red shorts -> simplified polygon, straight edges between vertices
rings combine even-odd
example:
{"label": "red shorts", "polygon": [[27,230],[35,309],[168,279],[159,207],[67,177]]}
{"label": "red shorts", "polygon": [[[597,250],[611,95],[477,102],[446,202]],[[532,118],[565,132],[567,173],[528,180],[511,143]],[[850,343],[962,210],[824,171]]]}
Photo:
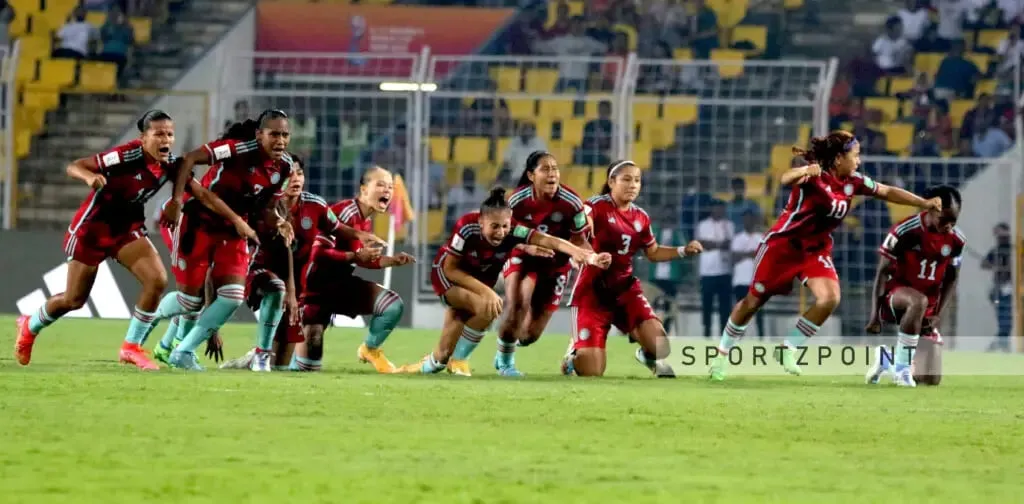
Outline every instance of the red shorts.
{"label": "red shorts", "polygon": [[[892,299],[893,291],[888,291],[883,297],[881,305],[879,307],[879,319],[885,324],[900,324],[904,311],[895,309],[892,303]],[[931,327],[926,324],[922,326],[922,330],[920,337],[930,339],[938,344],[942,344],[943,340],[938,328]],[[937,308],[937,304],[930,301],[925,314],[926,319],[935,315]]]}
{"label": "red shorts", "polygon": [[[446,292],[455,284],[448,279],[440,265],[432,265],[430,277],[432,287],[436,295],[443,299]],[[497,282],[497,275],[487,275],[486,279],[474,274],[474,277],[492,289]]]}
{"label": "red shorts", "polygon": [[332,278],[329,286],[321,286],[314,283],[308,284],[300,299],[303,325],[330,325],[332,316],[338,314],[350,317],[371,314],[373,310],[374,295],[377,290],[382,288],[377,284],[352,275],[340,278]]}
{"label": "red shorts", "polygon": [[608,331],[613,324],[624,334],[628,334],[643,322],[653,319],[660,320],[644,295],[640,281],[634,278],[625,288],[610,297],[604,296],[590,285],[578,284],[573,293],[572,305],[573,335],[573,348],[605,348]]}
{"label": "red shorts", "polygon": [[522,261],[519,257],[513,257],[504,264],[503,274],[505,278],[514,273],[518,273],[521,278],[532,278],[535,283],[531,301],[530,299],[532,309],[537,310],[555,311],[560,307],[563,294],[567,286],[569,272],[572,267],[568,264],[560,267],[536,269],[532,263]]}
{"label": "red shorts", "polygon": [[805,251],[794,245],[788,239],[775,239],[762,244],[755,257],[755,269],[749,292],[753,296],[760,298],[768,296],[789,294],[792,290],[794,279],[804,282],[813,278],[826,278],[838,281],[838,277],[833,264],[831,247],[826,247],[813,251]]}
{"label": "red shorts", "polygon": [[172,231],[162,227],[161,233],[171,252],[172,272],[179,287],[200,288],[205,285],[208,270],[212,269],[211,273],[213,278],[235,277],[247,278],[251,256],[247,240],[232,233],[222,232],[208,233],[203,229],[201,224],[189,226],[187,215],[183,215],[181,223]]}
{"label": "red shorts", "polygon": [[69,229],[65,236],[63,247],[67,258],[91,266],[97,266],[108,258],[115,258],[123,247],[137,240],[147,238],[147,232],[143,222],[132,223],[126,231],[121,231],[115,234],[111,232],[111,227],[101,221],[82,224],[73,232]]}

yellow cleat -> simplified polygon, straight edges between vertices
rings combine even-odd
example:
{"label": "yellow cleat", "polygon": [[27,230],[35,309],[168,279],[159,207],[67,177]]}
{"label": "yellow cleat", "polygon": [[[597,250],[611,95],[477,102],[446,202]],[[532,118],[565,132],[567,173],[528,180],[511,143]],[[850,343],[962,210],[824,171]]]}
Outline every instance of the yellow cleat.
{"label": "yellow cleat", "polygon": [[372,364],[378,373],[393,373],[397,371],[396,366],[385,357],[381,349],[371,349],[364,343],[358,348],[357,355],[358,359],[362,362]]}
{"label": "yellow cleat", "polygon": [[447,368],[448,372],[455,375],[469,377],[471,376],[471,369],[468,360],[458,360],[450,359]]}

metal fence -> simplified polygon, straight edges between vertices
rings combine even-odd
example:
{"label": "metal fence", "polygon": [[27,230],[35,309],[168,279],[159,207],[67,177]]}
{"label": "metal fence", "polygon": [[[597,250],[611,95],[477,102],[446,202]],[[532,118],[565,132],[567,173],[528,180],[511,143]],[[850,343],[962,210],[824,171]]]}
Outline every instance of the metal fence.
{"label": "metal fence", "polygon": [[17,68],[20,42],[16,41],[10,46],[0,46],[0,223],[3,229],[12,229],[14,216],[12,210],[16,196],[16,169],[17,150],[15,128],[15,75]]}

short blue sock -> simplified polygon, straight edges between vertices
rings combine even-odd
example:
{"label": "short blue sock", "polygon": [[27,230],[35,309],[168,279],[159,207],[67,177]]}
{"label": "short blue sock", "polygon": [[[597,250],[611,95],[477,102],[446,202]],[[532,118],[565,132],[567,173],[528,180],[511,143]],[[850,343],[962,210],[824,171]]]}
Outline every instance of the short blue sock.
{"label": "short blue sock", "polygon": [[158,344],[161,347],[167,349],[173,349],[173,342],[177,337],[180,327],[181,321],[184,315],[172,317],[164,334],[161,338]]}
{"label": "short blue sock", "polygon": [[142,310],[136,306],[132,317],[130,321],[127,333],[125,338],[125,342],[131,344],[137,344],[141,345],[144,339],[148,334],[155,321],[155,313],[149,312]]}
{"label": "short blue sock", "polygon": [[56,319],[53,318],[46,312],[45,303],[30,318],[28,324],[29,331],[34,335],[38,335],[42,329],[52,324]]}
{"label": "short blue sock", "polygon": [[722,334],[718,348],[719,353],[727,355],[732,348],[741,340],[746,330],[746,325],[742,326],[732,323],[731,317],[727,322]]}
{"label": "short blue sock", "polygon": [[322,360],[315,360],[294,355],[289,368],[294,371],[314,372],[322,370]]}
{"label": "short blue sock", "polygon": [[156,318],[161,320],[188,313],[199,312],[203,305],[203,299],[199,297],[187,295],[178,291],[174,291],[167,294],[162,298],[158,306],[155,314]]}
{"label": "short blue sock", "polygon": [[195,326],[185,337],[175,350],[179,352],[194,352],[202,343],[206,341],[228,321],[229,321],[237,309],[244,303],[244,286],[235,284],[228,284],[217,289],[217,296],[211,304],[205,308],[197,321]]}
{"label": "short blue sock", "polygon": [[816,334],[820,327],[806,319],[805,317],[801,317],[784,341],[785,345],[790,348],[794,348],[804,346],[808,339]]}
{"label": "short blue sock", "polygon": [[272,283],[276,282],[280,283],[281,290],[272,290],[264,294],[260,306],[258,326],[257,348],[266,351],[271,351],[274,337],[282,319],[284,310],[284,282],[275,279]]}
{"label": "short blue sock", "polygon": [[435,374],[445,369],[447,364],[440,363],[434,356],[432,352],[422,361],[420,373],[425,374]]}
{"label": "short blue sock", "polygon": [[495,360],[496,364],[499,368],[514,367],[515,357],[515,352],[517,344],[514,342],[506,342],[499,337],[497,340],[497,350]]}
{"label": "short blue sock", "polygon": [[374,304],[373,315],[368,327],[368,333],[364,342],[368,348],[375,349],[381,346],[400,321],[404,311],[404,303],[396,292],[389,290],[383,290],[377,297]]}
{"label": "short blue sock", "polygon": [[893,357],[896,368],[901,369],[908,366],[912,363],[914,355],[919,338],[919,336],[898,332],[897,344],[895,348]]}
{"label": "short blue sock", "polygon": [[483,332],[465,326],[451,358],[457,360],[468,360],[472,353],[479,344],[483,337]]}

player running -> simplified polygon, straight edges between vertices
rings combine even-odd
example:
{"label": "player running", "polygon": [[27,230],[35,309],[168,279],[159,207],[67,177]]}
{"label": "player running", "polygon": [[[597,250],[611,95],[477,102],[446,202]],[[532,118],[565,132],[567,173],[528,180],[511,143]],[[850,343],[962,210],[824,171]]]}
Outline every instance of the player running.
{"label": "player running", "polygon": [[[514,362],[515,346],[527,346],[538,340],[560,304],[571,267],[568,256],[541,247],[522,245],[512,251],[503,271],[506,297],[504,302],[505,316],[499,330],[494,366],[501,376],[521,376]],[[516,190],[509,199],[513,220],[558,238],[569,240],[574,245],[588,249],[584,234],[588,227],[583,200],[571,189],[561,184],[558,164],[554,156],[544,151],[536,151],[529,156]],[[453,361],[468,360],[468,356],[455,354]]]}
{"label": "player running", "polygon": [[[352,239],[332,233],[324,233],[316,237],[309,266],[304,269],[302,299],[302,321],[306,344],[297,346],[292,365],[293,370],[318,371],[322,368],[323,336],[334,314],[352,317],[369,314],[368,333],[363,343],[357,350],[357,359],[372,364],[379,373],[392,373],[396,368],[384,355],[381,346],[400,321],[404,310],[404,303],[396,292],[373,282],[354,276],[354,266],[376,269],[407,265],[415,262],[414,257],[403,252],[393,256],[382,256],[379,248],[368,247],[362,239]],[[363,174],[358,198],[342,200],[331,207],[341,223],[368,233],[372,226],[373,215],[386,213],[393,196],[394,184],[392,174],[384,168],[372,167]]]}
{"label": "player running", "polygon": [[[161,110],[149,110],[137,122],[140,138],[90,157],[78,159],[66,167],[69,177],[81,180],[93,189],[74,217],[65,237],[64,249],[69,261],[66,290],[48,299],[36,314],[19,318],[15,352],[16,360],[23,365],[29,364],[34,341],[39,332],[64,315],[85,305],[91,291],[99,264],[108,258],[114,258],[137,278],[142,287],[119,357],[120,362],[133,364],[142,369],[151,370],[160,368],[143,351],[141,343],[152,327],[158,303],[167,283],[167,274],[159,255],[147,236],[144,206],[176,170],[171,151],[174,140],[174,125],[171,116]],[[197,184],[190,184],[188,188],[197,201],[230,222],[238,233],[252,235],[252,230],[217,197]]]}
{"label": "player running", "polygon": [[854,196],[866,196],[929,210],[942,211],[941,199],[937,197],[926,200],[905,190],[878,183],[856,171],[860,163],[860,144],[850,132],[834,131],[826,136],[811,138],[809,150],[794,148],[794,154],[804,157],[810,165],[790,169],[782,175],[780,183],[784,186],[792,186],[788,202],[776,223],[766,235],[756,256],[754,277],[747,296],[735,305],[721,337],[717,356],[712,360],[709,373],[712,380],[720,381],[725,378],[729,352],[741,339],[751,318],[772,296],[788,294],[792,289],[794,279],[798,279],[808,287],[815,300],[784,340],[784,345],[774,351],[774,357],[790,375],[801,375],[795,351],[816,333],[838,305],[840,298],[840,285],[832,260],[832,231],[838,227],[851,208]]}
{"label": "player running", "polygon": [[[962,206],[961,194],[954,187],[936,186],[925,193],[925,198],[941,198],[943,210],[924,212],[907,218],[893,226],[879,249],[881,257],[874,284],[871,319],[866,328],[869,333],[878,334],[884,324],[899,324],[897,343],[891,354],[882,346],[876,347],[874,363],[866,375],[866,383],[876,384],[884,374],[892,374],[893,382],[900,386],[915,387],[917,383],[937,386],[941,378],[941,335],[939,331],[939,320],[953,294],[957,281],[966,239],[956,226]],[[915,354],[920,336],[926,342],[921,352]]]}
{"label": "player running", "polygon": [[566,255],[581,264],[589,264],[596,268],[607,268],[613,258],[607,253],[598,254],[576,246],[567,241],[516,223],[512,217],[512,211],[505,199],[505,188],[494,188],[479,210],[468,213],[459,218],[447,243],[440,248],[432,264],[431,281],[434,290],[447,308],[440,341],[434,351],[423,358],[420,363],[404,366],[400,372],[432,374],[445,369],[451,360],[449,370],[456,375],[471,376],[468,360],[455,360],[454,355],[469,355],[481,340],[487,328],[502,314],[503,301],[493,290],[502,266],[512,251],[519,245],[529,245],[546,248]]}
{"label": "player running", "polygon": [[[202,302],[200,296],[209,270],[216,292],[216,299],[202,311],[194,326],[172,352],[168,341],[161,341],[156,354],[174,367],[202,371],[194,350],[229,320],[245,299],[245,284],[250,262],[249,241],[232,233],[225,220],[188,201],[174,232],[172,251],[172,268],[179,291],[166,295],[161,301],[156,315],[160,319],[199,311]],[[195,164],[217,165],[204,174],[201,185],[219,196],[238,214],[247,218],[259,212],[283,235],[291,237],[291,229],[287,222],[275,213],[275,198],[281,194],[292,172],[291,158],[287,153],[290,131],[287,115],[280,110],[266,110],[257,119],[233,124],[221,139],[208,143],[185,155],[172,197],[164,206],[162,220],[164,224],[178,222],[181,193],[179,186],[185,185]]]}
{"label": "player running", "polygon": [[591,243],[595,251],[611,254],[612,262],[606,271],[586,265],[578,275],[569,300],[573,322],[573,339],[569,351],[562,361],[562,373],[583,376],[603,376],[606,366],[606,338],[612,324],[640,344],[635,355],[638,361],[658,376],[672,377],[672,369],[657,362],[668,355],[669,348],[665,329],[645,297],[640,282],[633,274],[632,260],[635,254],[642,250],[650,262],[664,262],[697,255],[703,251],[701,244],[695,240],[683,247],[667,247],[658,245],[652,233],[649,215],[634,203],[641,188],[641,169],[632,161],[625,160],[609,164],[606,182],[600,194],[588,200],[587,208],[593,228]]}

